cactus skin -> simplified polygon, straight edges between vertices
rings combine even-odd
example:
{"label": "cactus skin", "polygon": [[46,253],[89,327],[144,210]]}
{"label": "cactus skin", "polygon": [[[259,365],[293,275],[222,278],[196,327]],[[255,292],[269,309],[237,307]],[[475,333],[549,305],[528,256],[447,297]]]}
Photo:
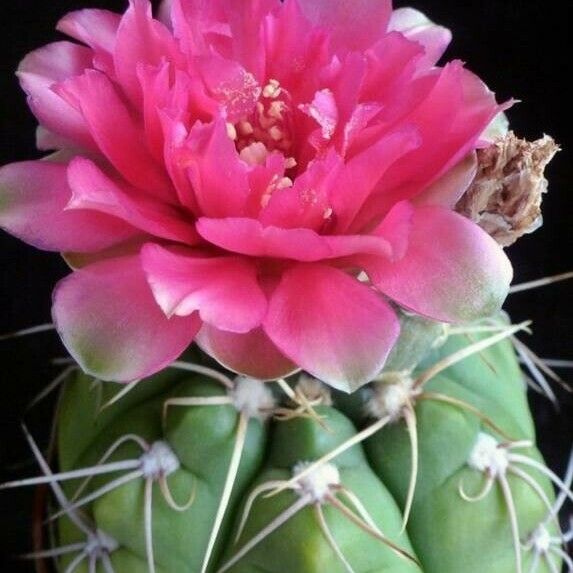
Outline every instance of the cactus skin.
{"label": "cactus skin", "polygon": [[[408,530],[426,573],[482,573],[512,573],[515,569],[508,512],[498,485],[480,502],[470,503],[461,498],[458,488],[461,481],[472,495],[483,487],[484,476],[467,466],[467,460],[480,432],[496,434],[484,426],[477,417],[454,406],[430,401],[421,401],[416,408],[419,438],[420,469],[412,514]],[[475,406],[515,440],[535,440],[534,429],[526,398],[526,391],[511,343],[504,341],[451,367],[427,384],[426,389],[461,399]],[[405,500],[410,469],[410,444],[403,422],[386,428],[369,440],[365,447],[372,465],[402,506]],[[508,480],[513,493],[522,537],[528,535],[546,517],[547,509],[531,488],[519,479],[510,475]],[[430,364],[468,344],[463,336],[453,336],[425,362]],[[539,483],[549,499],[555,499],[550,481],[534,470],[524,469]],[[543,463],[541,455],[534,447],[519,452]],[[531,555],[523,551],[524,571],[529,571]],[[541,563],[535,573],[549,573],[548,564]],[[475,340],[486,336],[475,336]]]}
{"label": "cactus skin", "polygon": [[[74,419],[82,415],[85,425],[91,425],[91,441],[88,448],[77,447],[74,441],[78,426],[59,423],[60,452],[63,460],[75,459],[74,467],[85,467],[95,464],[108,447],[122,435],[134,432],[148,441],[165,440],[172,448],[182,465],[168,480],[174,498],[181,504],[188,499],[196,480],[196,494],[194,503],[186,512],[179,513],[169,508],[155,484],[153,499],[153,536],[157,571],[171,572],[199,570],[229,463],[239,413],[230,406],[186,408],[172,409],[167,417],[164,432],[161,421],[163,404],[167,398],[178,396],[224,395],[224,391],[215,383],[188,377],[177,383],[174,376],[167,374],[148,381],[137,388],[130,396],[107,409],[105,424],[100,423],[97,415],[98,405],[94,392],[89,392],[89,383],[82,374],[66,387],[61,410],[75,409],[76,403],[82,412],[75,412]],[[118,541],[122,547],[129,550],[130,556],[119,555],[120,561],[132,562],[136,556],[142,564],[142,571],[147,571],[143,524],[143,480],[139,479],[103,496],[92,504],[91,509],[97,526]],[[245,448],[236,482],[235,497],[244,489],[261,463],[267,431],[258,420],[250,420]],[[135,459],[140,453],[131,446],[123,446],[112,459]],[[67,544],[78,540],[68,535],[68,527],[60,530],[60,543]],[[116,572],[132,572],[116,561],[117,551],[111,555]],[[109,480],[109,476],[93,479],[91,492]],[[75,489],[67,487],[69,497]],[[64,471],[73,466],[61,465]]]}
{"label": "cactus skin", "polygon": [[[392,423],[361,446],[355,446],[334,460],[343,484],[356,494],[382,531],[401,547],[420,560],[421,567],[405,559],[358,528],[329,505],[322,506],[329,527],[355,573],[514,573],[515,558],[507,510],[497,484],[484,500],[471,504],[460,497],[458,487],[461,479],[467,492],[474,494],[483,486],[484,476],[467,466],[467,460],[480,432],[494,433],[473,414],[443,403],[422,400],[417,404],[420,468],[413,508],[406,534],[399,535],[410,470],[410,444],[403,422]],[[153,539],[156,573],[199,573],[231,455],[239,415],[233,406],[171,408],[162,425],[163,402],[174,396],[221,396],[226,392],[220,385],[199,376],[188,377],[170,369],[139,384],[121,400],[100,412],[99,407],[115,395],[118,386],[102,384],[100,397],[86,376],[77,373],[67,384],[59,408],[58,436],[60,471],[94,465],[109,446],[122,435],[133,432],[149,441],[164,440],[171,446],[183,466],[167,478],[174,498],[182,504],[197,483],[195,504],[180,514],[167,505],[156,484],[153,488]],[[365,423],[360,404],[368,395],[367,390],[357,399],[337,402],[335,407],[317,406],[330,431],[308,418],[266,423],[251,418],[241,465],[227,514],[208,573],[216,573],[239,549],[300,497],[290,489],[268,498],[257,498],[237,544],[233,542],[248,494],[258,485],[272,479],[289,480],[295,464],[320,458],[353,435]],[[475,406],[514,439],[534,439],[534,430],[518,365],[510,342],[502,342],[447,369],[428,383],[425,389],[458,398]],[[228,569],[229,573],[343,573],[347,570],[331,548],[311,508],[307,506]],[[115,573],[147,573],[143,518],[143,479],[139,479],[103,496],[85,508],[97,526],[119,542],[120,548],[110,554]],[[547,510],[532,490],[519,480],[509,475],[523,537],[544,519]],[[420,370],[468,344],[467,338],[453,335],[440,350],[433,350]],[[80,541],[82,536],[67,518],[60,518],[57,533],[57,546]],[[550,501],[555,497],[550,483],[534,470],[526,470],[542,487]],[[138,449],[127,444],[112,459],[138,458]],[[90,492],[113,479],[116,475],[94,478]],[[520,452],[542,462],[535,447]],[[523,553],[524,571],[528,571],[532,554]],[[70,498],[79,482],[64,485]],[[74,557],[59,560],[62,573]],[[548,573],[547,564],[542,562],[534,573]],[[76,571],[88,573],[88,567],[82,564]],[[348,407],[352,422],[342,412]]]}
{"label": "cactus skin", "polygon": [[[311,506],[308,506],[243,558],[229,573],[253,573],[257,572],[276,573],[292,572],[311,573],[345,573],[346,569],[336,557],[318,526]],[[328,428],[328,433],[312,419],[300,418],[276,425],[272,436],[267,464],[253,486],[271,480],[288,480],[292,475],[292,468],[297,462],[319,459],[356,433],[351,422],[337,410],[319,406],[316,412],[323,416]],[[379,528],[392,540],[413,555],[413,551],[406,534],[400,535],[402,516],[393,498],[371,469],[360,446],[355,446],[336,459],[334,463],[340,472],[342,484],[354,492],[368,510]],[[422,571],[417,565],[400,557],[354,525],[332,507],[324,506],[326,519],[343,553],[357,573],[414,573]],[[228,548],[228,558],[273,519],[298,499],[297,494],[287,491],[266,499],[260,498],[255,504],[249,520],[238,544]]]}

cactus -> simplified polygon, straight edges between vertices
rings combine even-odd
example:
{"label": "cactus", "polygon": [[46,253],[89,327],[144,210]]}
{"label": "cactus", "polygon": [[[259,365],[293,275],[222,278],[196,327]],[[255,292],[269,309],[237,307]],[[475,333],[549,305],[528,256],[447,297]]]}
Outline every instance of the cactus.
{"label": "cactus", "polygon": [[[356,572],[471,572],[553,571],[570,558],[562,551],[556,513],[567,498],[573,500],[569,475],[563,482],[546,467],[537,449],[522,376],[510,337],[525,325],[511,326],[503,317],[466,327],[464,334],[437,328],[424,353],[418,352],[410,370],[388,370],[350,399],[301,374],[275,384],[231,375],[194,362],[180,361],[171,368],[137,384],[128,393],[112,384],[93,382],[78,369],[68,374],[59,405],[57,432],[59,473],[53,475],[37,451],[45,476],[6,484],[2,488],[49,482],[59,495],[49,513],[55,547],[36,556],[56,556],[58,571],[173,572]],[[411,352],[409,339],[402,347]],[[556,500],[552,482],[560,493]]]}
{"label": "cactus", "polygon": [[47,460],[27,428],[23,429],[42,474],[1,484],[0,490],[29,486],[49,486],[53,495],[44,510],[50,534],[50,546],[35,548],[28,558],[53,560],[58,573],[554,573],[573,564],[564,549],[573,532],[561,530],[558,513],[572,500],[573,459],[563,480],[550,470],[538,450],[519,359],[529,370],[535,387],[557,402],[547,377],[560,380],[518,337],[530,323],[514,324],[501,311],[512,280],[511,263],[502,249],[541,225],[541,198],[548,188],[543,171],[559,148],[549,136],[530,143],[510,133],[505,104],[459,62],[438,66],[452,34],[413,9],[392,10],[390,0],[250,0],[241,4],[226,0],[164,0],[155,16],[148,0],[131,0],[124,16],[97,9],[70,13],[58,24],[61,31],[85,45],[58,41],[25,57],[18,74],[40,124],[38,144],[54,153],[43,159],[0,168],[0,226],[37,247],[62,253],[71,270],[53,292],[53,323],[24,330],[17,336],[55,329],[71,356],[46,392],[62,385],[55,423],[55,459]]}

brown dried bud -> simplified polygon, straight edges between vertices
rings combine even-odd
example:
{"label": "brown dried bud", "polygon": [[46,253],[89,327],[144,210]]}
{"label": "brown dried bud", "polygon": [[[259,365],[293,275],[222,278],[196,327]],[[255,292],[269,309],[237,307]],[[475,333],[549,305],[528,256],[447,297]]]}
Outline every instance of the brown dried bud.
{"label": "brown dried bud", "polygon": [[471,186],[457,204],[456,210],[478,224],[500,244],[505,247],[512,244],[523,235],[534,231],[542,225],[541,204],[543,194],[547,191],[548,183],[544,176],[545,168],[560,148],[551,137],[546,136],[534,142],[519,139],[512,131],[485,149],[478,151],[478,172]]}

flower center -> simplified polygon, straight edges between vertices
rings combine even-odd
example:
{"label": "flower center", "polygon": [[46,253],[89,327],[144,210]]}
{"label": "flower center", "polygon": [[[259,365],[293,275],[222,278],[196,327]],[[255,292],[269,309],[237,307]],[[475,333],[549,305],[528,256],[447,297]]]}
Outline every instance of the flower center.
{"label": "flower center", "polygon": [[242,118],[236,123],[229,123],[227,126],[229,137],[234,140],[238,151],[242,159],[251,165],[264,164],[269,153],[277,150],[286,156],[285,165],[286,169],[292,168],[297,164],[293,157],[287,157],[293,145],[292,130],[292,116],[289,93],[282,88],[277,80],[271,79],[262,90],[261,95],[251,116]]}

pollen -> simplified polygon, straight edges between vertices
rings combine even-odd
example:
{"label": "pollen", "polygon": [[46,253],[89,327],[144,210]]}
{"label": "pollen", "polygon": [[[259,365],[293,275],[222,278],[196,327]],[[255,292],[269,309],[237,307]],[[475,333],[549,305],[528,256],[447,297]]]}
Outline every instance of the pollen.
{"label": "pollen", "polygon": [[275,79],[270,79],[269,82],[263,89],[262,95],[266,98],[274,99],[280,96],[282,91],[279,82]]}
{"label": "pollen", "polygon": [[238,140],[238,136],[237,131],[235,127],[232,123],[227,123],[226,126],[227,134],[230,139],[234,141]]}
{"label": "pollen", "polygon": [[297,162],[295,158],[293,157],[287,157],[285,161],[285,169],[291,169],[297,166]]}

